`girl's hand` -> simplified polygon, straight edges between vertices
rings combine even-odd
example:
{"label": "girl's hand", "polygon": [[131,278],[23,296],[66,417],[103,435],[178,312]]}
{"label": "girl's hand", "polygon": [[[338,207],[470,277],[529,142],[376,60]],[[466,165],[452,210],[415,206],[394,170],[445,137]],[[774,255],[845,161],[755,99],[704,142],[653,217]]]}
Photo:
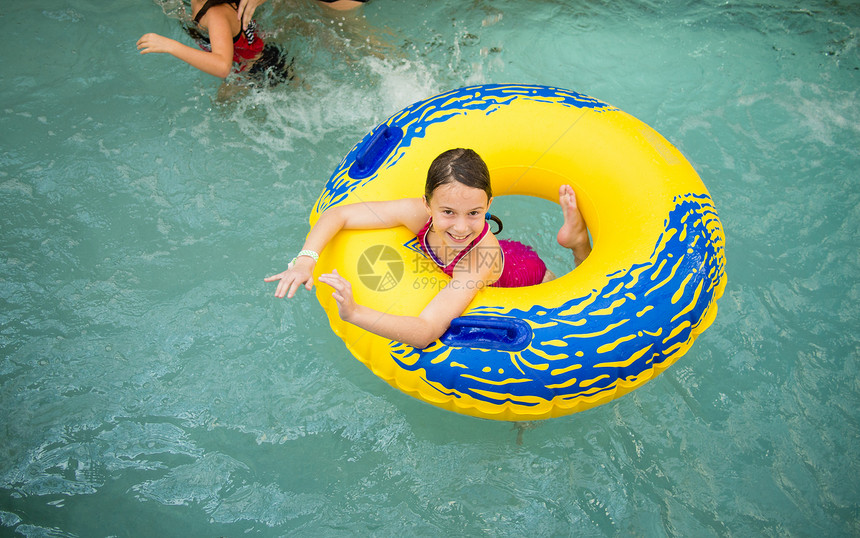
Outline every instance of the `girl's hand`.
{"label": "girl's hand", "polygon": [[263,4],[267,0],[241,0],[238,7],[237,12],[238,17],[242,24],[242,29],[247,29],[248,25],[251,21],[256,8]]}
{"label": "girl's hand", "polygon": [[313,269],[315,262],[313,259],[305,256],[300,256],[286,271],[264,278],[265,282],[279,281],[275,294],[276,297],[282,298],[286,295],[287,298],[292,298],[300,285],[304,284],[307,290],[310,291],[313,285]]}
{"label": "girl's hand", "polygon": [[156,53],[170,53],[172,45],[176,41],[154,33],[146,33],[137,42],[137,48],[141,54]]}
{"label": "girl's hand", "polygon": [[334,270],[332,273],[320,275],[319,281],[329,285],[335,290],[332,296],[337,301],[340,318],[345,321],[350,322],[354,315],[358,306],[355,302],[351,288],[351,284]]}

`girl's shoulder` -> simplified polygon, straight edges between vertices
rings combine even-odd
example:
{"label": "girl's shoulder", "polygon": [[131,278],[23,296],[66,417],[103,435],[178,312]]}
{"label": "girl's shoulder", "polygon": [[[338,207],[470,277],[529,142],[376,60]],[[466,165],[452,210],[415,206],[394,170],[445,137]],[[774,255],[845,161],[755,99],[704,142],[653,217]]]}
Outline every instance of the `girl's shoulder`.
{"label": "girl's shoulder", "polygon": [[429,216],[426,210],[423,202],[423,198],[402,198],[381,203],[390,217],[397,221],[400,225],[404,226],[414,233],[418,233],[428,220]]}
{"label": "girl's shoulder", "polygon": [[199,24],[203,23],[207,15],[214,15],[228,19],[236,18],[237,8],[235,2],[203,0],[192,0],[191,6],[192,10],[192,16],[195,22]]}
{"label": "girl's shoulder", "polygon": [[325,211],[337,211],[345,221],[348,227],[366,229],[392,228],[400,226],[404,226],[414,233],[418,232],[428,218],[427,214],[422,205],[421,199],[404,198],[404,199],[365,202],[357,201],[353,203],[336,206]]}

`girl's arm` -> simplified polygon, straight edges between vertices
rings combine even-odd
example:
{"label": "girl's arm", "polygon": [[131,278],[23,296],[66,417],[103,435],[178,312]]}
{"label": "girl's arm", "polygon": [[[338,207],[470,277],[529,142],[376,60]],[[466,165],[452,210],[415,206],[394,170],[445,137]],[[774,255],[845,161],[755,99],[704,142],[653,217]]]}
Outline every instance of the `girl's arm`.
{"label": "girl's arm", "polygon": [[172,39],[153,33],[148,33],[142,36],[137,43],[137,47],[142,54],[155,53],[167,53],[206,73],[222,78],[228,77],[232,68],[233,56],[233,42],[229,17],[232,17],[232,9],[225,5],[218,5],[210,9],[202,18],[201,23],[205,22],[210,38],[211,52],[190,47]]}
{"label": "girl's arm", "polygon": [[[361,203],[339,206],[324,211],[308,235],[301,250],[320,253],[334,236],[343,229],[378,229],[405,226],[414,232],[418,231],[428,218],[423,202],[420,198],[389,201]],[[312,272],[316,262],[311,256],[299,256],[293,265],[283,272],[265,278],[266,282],[279,281],[275,296],[292,298],[299,286],[303,284],[309,291],[313,284]]]}
{"label": "girl's arm", "polygon": [[328,3],[322,4],[327,8],[339,11],[343,11],[350,10],[354,9],[363,5],[362,2],[357,1],[353,0],[338,0]]}
{"label": "girl's arm", "polygon": [[333,273],[321,275],[318,280],[335,288],[333,296],[337,302],[340,318],[370,332],[421,349],[427,347],[444,334],[453,319],[461,315],[481,288],[492,281],[452,279],[430,302],[418,316],[409,316],[393,315],[358,304],[354,301],[351,284],[335,271]]}
{"label": "girl's arm", "polygon": [[334,287],[333,296],[338,304],[339,315],[343,320],[358,326],[372,333],[422,349],[441,337],[450,325],[452,320],[463,313],[480,289],[493,283],[499,276],[498,264],[488,263],[486,257],[490,249],[495,249],[500,257],[501,253],[497,243],[490,240],[480,253],[474,251],[462,259],[455,270],[452,278],[427,305],[418,316],[402,316],[388,314],[356,303],[353,297],[351,284],[336,272],[319,276],[319,281]]}

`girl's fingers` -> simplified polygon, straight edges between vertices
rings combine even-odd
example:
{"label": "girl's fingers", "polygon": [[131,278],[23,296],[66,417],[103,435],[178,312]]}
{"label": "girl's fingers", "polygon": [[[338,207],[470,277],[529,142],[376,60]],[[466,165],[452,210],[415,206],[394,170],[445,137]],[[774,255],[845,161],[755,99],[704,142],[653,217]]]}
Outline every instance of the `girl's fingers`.
{"label": "girl's fingers", "polygon": [[264,282],[272,282],[280,280],[282,281],[286,276],[285,272],[275,275],[270,276],[264,278]]}
{"label": "girl's fingers", "polygon": [[289,292],[288,290],[287,296],[288,298],[292,298],[295,294],[300,284],[301,283],[297,281],[293,281],[289,287]]}
{"label": "girl's fingers", "polygon": [[339,291],[341,291],[351,285],[347,281],[335,271],[332,273],[320,275],[318,279],[319,281],[329,285]]}

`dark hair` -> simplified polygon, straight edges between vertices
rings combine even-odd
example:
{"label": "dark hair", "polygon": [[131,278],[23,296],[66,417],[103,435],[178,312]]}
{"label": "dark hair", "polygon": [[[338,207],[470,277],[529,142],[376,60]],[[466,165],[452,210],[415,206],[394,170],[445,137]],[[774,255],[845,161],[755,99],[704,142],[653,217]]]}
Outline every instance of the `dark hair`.
{"label": "dark hair", "polygon": [[[425,197],[428,203],[437,188],[455,181],[469,187],[481,189],[487,194],[488,200],[493,197],[492,188],[488,167],[481,157],[472,149],[457,148],[448,150],[436,157],[429,167],[425,187]],[[503,227],[501,220],[497,217],[487,213],[487,220],[493,220],[499,227],[495,234],[499,233]]]}
{"label": "dark hair", "polygon": [[439,187],[455,181],[470,187],[482,189],[487,195],[488,199],[492,198],[492,190],[488,168],[482,158],[474,151],[470,149],[459,148],[447,150],[434,159],[429,168],[425,185],[425,197],[429,203],[433,192]]}

